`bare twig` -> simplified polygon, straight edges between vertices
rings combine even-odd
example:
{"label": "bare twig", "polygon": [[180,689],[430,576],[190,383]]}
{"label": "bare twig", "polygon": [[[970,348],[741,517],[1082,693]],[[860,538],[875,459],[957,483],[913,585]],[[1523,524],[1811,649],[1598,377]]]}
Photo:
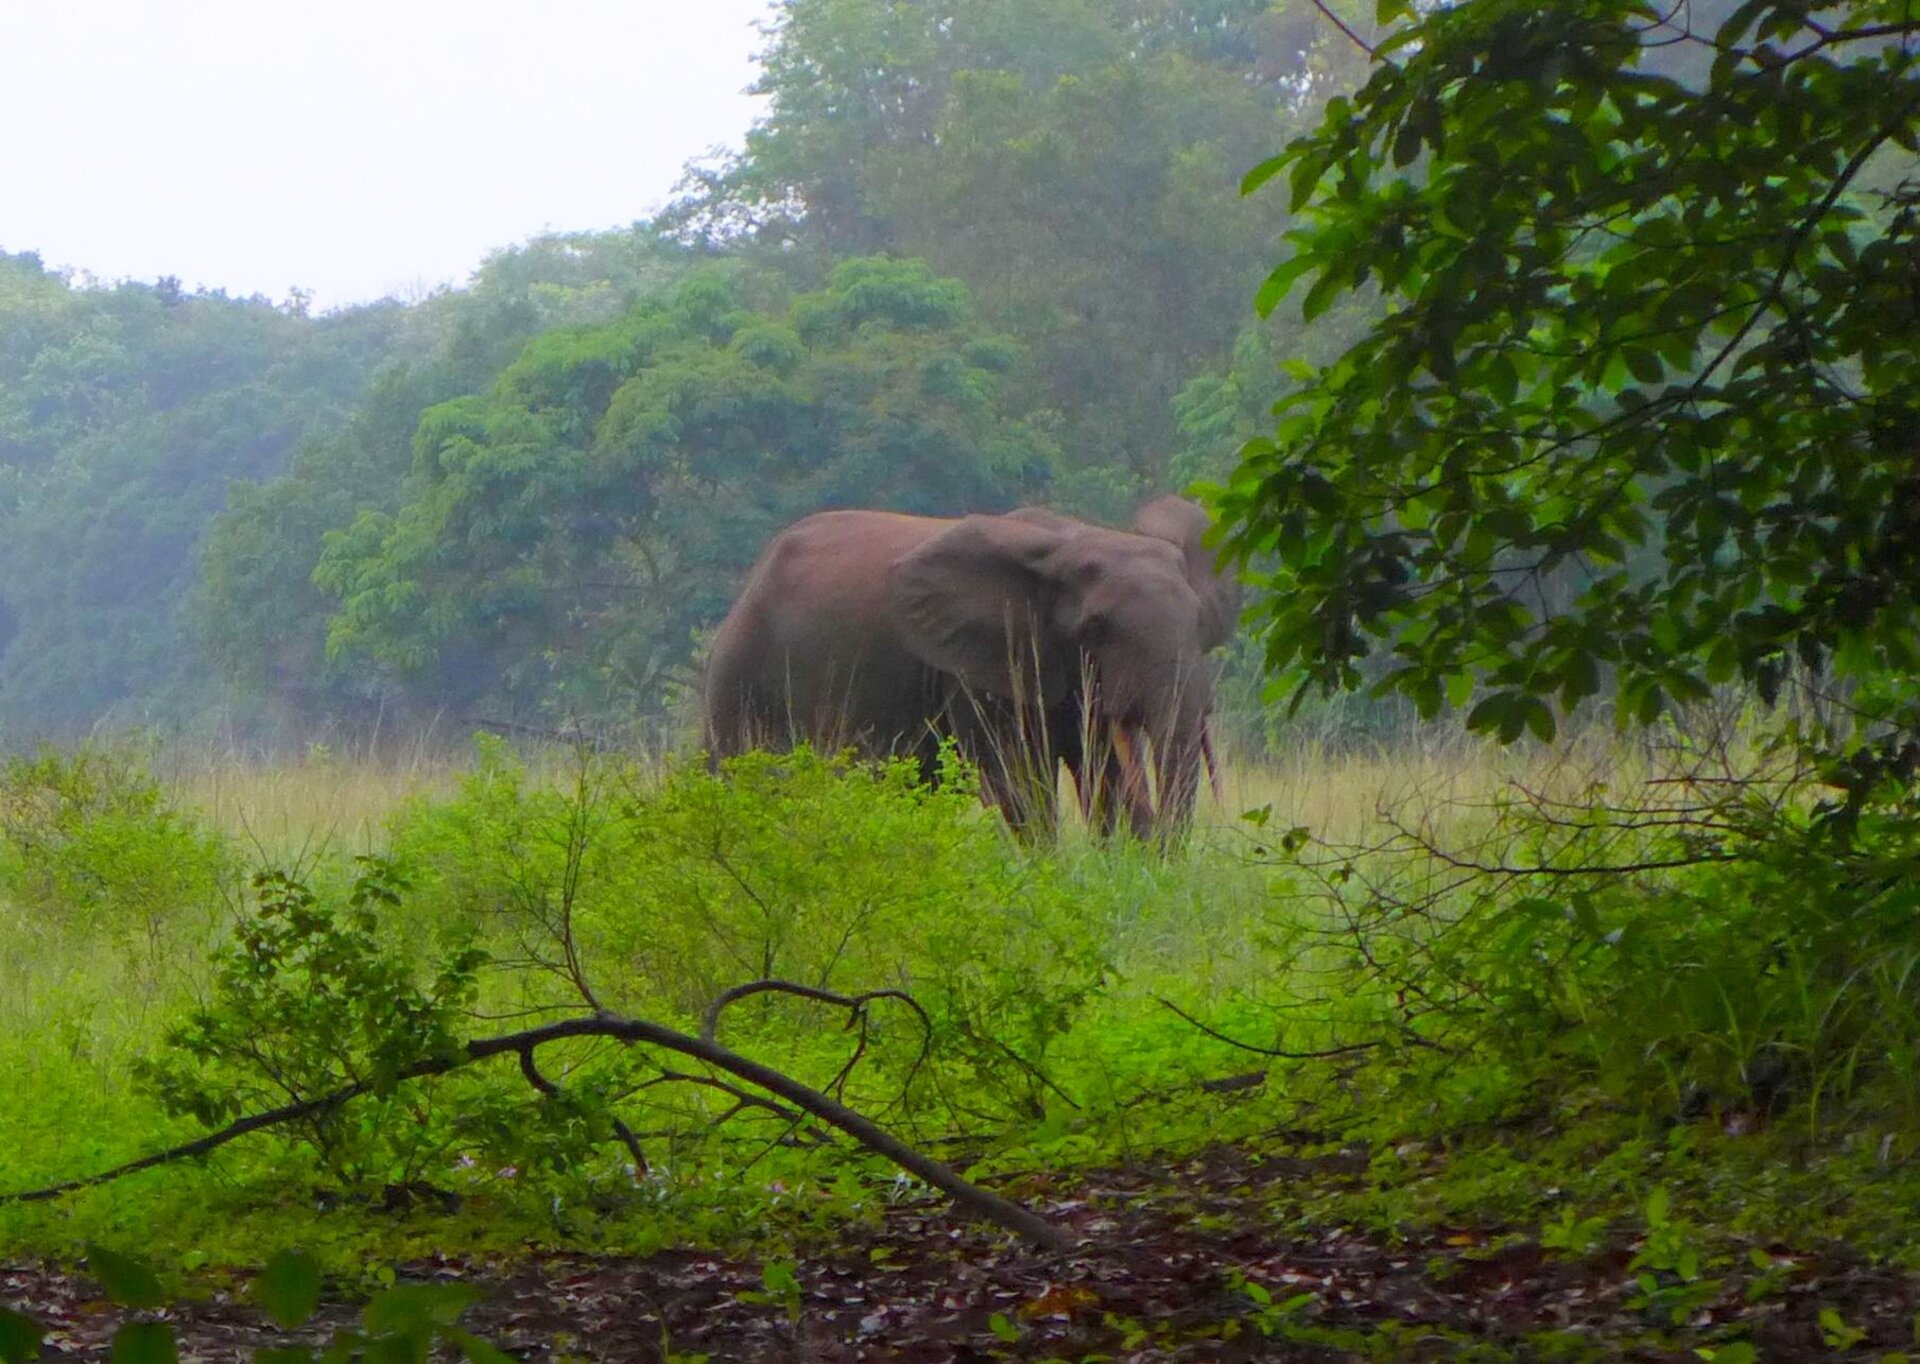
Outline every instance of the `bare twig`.
{"label": "bare twig", "polygon": [[847,995],[817,987],[771,978],[764,978],[729,988],[714,999],[704,1015],[700,1036],[705,1041],[714,1042],[723,1011],[734,1003],[757,994],[773,992],[788,994],[843,1008],[856,1015],[862,1013],[869,1002],[884,998],[898,1000],[915,1012],[927,1034],[931,1034],[931,1022],[923,1007],[905,991],[884,989]]}
{"label": "bare twig", "polygon": [[1266,1047],[1246,1042],[1226,1035],[1200,1021],[1167,999],[1156,995],[1155,1001],[1207,1036],[1238,1049],[1259,1055],[1281,1059],[1302,1060],[1327,1059],[1371,1050],[1383,1045],[1377,1040],[1356,1043],[1317,1051],[1292,1051]]}
{"label": "bare twig", "polygon": [[[665,1071],[640,1085],[641,1090],[665,1083],[683,1083],[715,1090],[735,1100],[734,1106],[717,1121],[722,1122],[744,1109],[761,1109],[796,1127],[804,1120],[805,1115],[797,1110],[714,1077],[675,1071]],[[817,1141],[825,1141],[824,1134],[816,1134]]]}
{"label": "bare twig", "polygon": [[1350,41],[1371,59],[1377,56],[1375,48],[1367,43],[1322,0],[1311,0],[1315,8],[1327,19]]}
{"label": "bare twig", "polygon": [[[562,1090],[537,1069],[534,1046],[529,1045],[519,1050],[520,1068],[525,1079],[538,1091],[550,1097],[559,1098]],[[617,1116],[612,1116],[611,1124],[616,1135],[626,1148],[633,1159],[636,1175],[646,1175],[650,1168],[637,1137],[629,1125]]]}
{"label": "bare twig", "polygon": [[826,1091],[843,1100],[846,1082],[866,1052],[869,1035],[869,1004],[878,999],[894,999],[907,1005],[919,1019],[922,1032],[920,1050],[909,1067],[903,1085],[903,1090],[911,1085],[930,1055],[932,1044],[932,1022],[923,1007],[908,992],[885,988],[848,996],[819,987],[772,978],[765,978],[730,988],[715,998],[703,1018],[701,1038],[714,1043],[724,1010],[732,1004],[755,995],[769,992],[788,994],[849,1010],[848,1027],[858,1027],[858,1039],[853,1053],[826,1087]]}

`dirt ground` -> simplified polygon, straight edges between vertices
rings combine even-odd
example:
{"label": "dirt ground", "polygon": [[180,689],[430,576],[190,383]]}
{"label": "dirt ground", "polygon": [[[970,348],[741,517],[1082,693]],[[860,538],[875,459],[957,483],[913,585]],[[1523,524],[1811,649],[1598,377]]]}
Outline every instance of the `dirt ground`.
{"label": "dirt ground", "polygon": [[[406,1266],[402,1280],[471,1280],[487,1293],[463,1324],[526,1361],[874,1361],[1105,1360],[1126,1361],[1343,1360],[1669,1360],[1705,1358],[1694,1347],[1748,1340],[1761,1360],[1867,1360],[1914,1348],[1920,1287],[1913,1276],[1859,1262],[1844,1251],[1749,1247],[1744,1262],[1710,1268],[1720,1285],[1696,1292],[1682,1319],[1634,1302],[1646,1289],[1628,1269],[1634,1246],[1610,1243],[1579,1259],[1555,1258],[1530,1237],[1489,1228],[1431,1229],[1390,1244],[1343,1228],[1289,1225],[1283,1181],[1353,1179],[1364,1162],[1350,1153],[1307,1161],[1221,1147],[1189,1160],[1109,1170],[1068,1180],[1029,1178],[1007,1188],[1081,1239],[1068,1255],[1039,1254],[988,1228],[960,1226],[943,1205],[894,1210],[880,1226],[794,1263],[795,1289],[768,1292],[761,1263],[682,1251],[635,1260],[568,1256],[531,1259],[503,1272],[447,1260]],[[47,1359],[105,1358],[111,1333],[124,1318],[85,1276],[31,1267],[0,1268],[0,1303],[30,1313],[48,1327]],[[321,1341],[358,1321],[354,1304],[330,1302],[300,1334],[278,1333],[252,1305],[218,1293],[170,1312],[184,1361],[248,1360],[255,1349]]]}

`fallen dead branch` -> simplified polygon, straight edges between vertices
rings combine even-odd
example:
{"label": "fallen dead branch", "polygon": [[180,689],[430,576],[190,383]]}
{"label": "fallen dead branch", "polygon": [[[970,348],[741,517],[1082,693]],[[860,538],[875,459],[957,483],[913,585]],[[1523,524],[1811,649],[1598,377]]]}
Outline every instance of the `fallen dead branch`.
{"label": "fallen dead branch", "polygon": [[[656,1023],[602,1011],[500,1036],[471,1041],[455,1052],[419,1061],[397,1072],[394,1081],[440,1075],[503,1055],[519,1057],[523,1073],[540,1089],[534,1054],[542,1045],[569,1039],[598,1037],[651,1046],[695,1058],[776,1097],[847,1136],[950,1197],[957,1205],[1047,1250],[1066,1251],[1072,1242],[1061,1230],[1024,1207],[968,1181],[946,1165],[901,1142],[871,1120],[837,1100],[777,1070],[735,1053],[709,1037],[696,1037]],[[361,1081],[313,1098],[247,1116],[202,1137],[97,1174],[38,1189],[0,1194],[0,1202],[45,1201],[182,1159],[204,1155],[246,1135],[333,1109],[373,1090],[373,1084]]]}

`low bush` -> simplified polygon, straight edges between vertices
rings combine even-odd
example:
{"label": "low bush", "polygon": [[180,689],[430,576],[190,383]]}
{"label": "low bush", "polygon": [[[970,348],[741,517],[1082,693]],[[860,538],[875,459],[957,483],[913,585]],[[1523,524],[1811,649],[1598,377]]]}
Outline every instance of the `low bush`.
{"label": "low bush", "polygon": [[[315,1106],[285,1129],[314,1150],[325,1172],[348,1187],[406,1187],[422,1169],[437,1174],[453,1143],[450,1122],[431,1120],[427,1082],[404,1078],[417,1063],[455,1055],[470,1020],[483,953],[458,943],[441,953],[427,981],[409,958],[381,941],[381,911],[400,905],[405,886],[388,864],[369,859],[343,904],[332,903],[286,872],[262,872],[231,942],[218,951],[211,997],[165,1033],[166,1051],[136,1064],[135,1073],[172,1115],[192,1117],[210,1129],[291,1103]],[[318,1100],[352,1085],[367,1098],[356,1110]]]}
{"label": "low bush", "polygon": [[[497,956],[539,967],[546,992],[529,984],[528,1004],[585,998],[623,1011],[693,1024],[730,988],[768,977],[839,994],[893,989],[912,996],[925,1014],[876,1005],[876,1026],[900,1045],[869,1059],[875,1073],[898,1085],[909,1071],[944,1093],[947,1105],[982,1114],[1037,1113],[1045,1103],[1047,1053],[1110,972],[1105,949],[1055,863],[1017,846],[958,767],[937,791],[919,785],[907,762],[869,769],[807,751],[742,756],[717,775],[689,763],[650,774],[603,757],[585,758],[565,783],[536,781],[498,745],[488,744],[477,771],[453,800],[416,802],[395,824],[394,856],[416,872],[420,913],[479,925]],[[771,992],[729,1010],[728,1031],[785,1053],[820,1030],[819,1007]],[[924,1046],[941,1063],[924,1073],[915,1064]]]}
{"label": "low bush", "polygon": [[1440,849],[1414,833],[1368,861],[1306,856],[1320,874],[1324,915],[1293,938],[1342,953],[1354,997],[1369,1000],[1408,1035],[1505,1076],[1502,1102],[1526,1102],[1591,1086],[1625,1109],[1679,1119],[1716,1114],[1735,1127],[1792,1114],[1812,1132],[1841,1112],[1915,1122],[1920,1108],[1920,790],[1889,783],[1867,807],[1836,811],[1798,787],[1763,789],[1757,785],[1690,789],[1662,804],[1630,808],[1596,791],[1577,804],[1526,797],[1504,803],[1468,851]]}
{"label": "low bush", "polygon": [[62,928],[126,939],[153,940],[168,920],[186,911],[205,913],[218,906],[233,884],[238,862],[222,839],[173,803],[136,754],[124,749],[90,745],[67,753],[48,748],[0,762],[0,899],[19,911]]}

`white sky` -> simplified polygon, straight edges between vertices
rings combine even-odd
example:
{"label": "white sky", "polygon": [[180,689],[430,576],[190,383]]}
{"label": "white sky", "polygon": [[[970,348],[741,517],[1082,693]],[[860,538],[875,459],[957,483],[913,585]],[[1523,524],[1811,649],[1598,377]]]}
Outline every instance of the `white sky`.
{"label": "white sky", "polygon": [[38,251],[48,265],[82,269],[102,279],[180,277],[185,285],[284,299],[293,285],[312,290],[321,308],[462,281],[489,251],[543,232],[623,226],[665,204],[685,162],[722,143],[737,147],[760,102],[748,97],[767,0],[0,0],[0,249]]}

